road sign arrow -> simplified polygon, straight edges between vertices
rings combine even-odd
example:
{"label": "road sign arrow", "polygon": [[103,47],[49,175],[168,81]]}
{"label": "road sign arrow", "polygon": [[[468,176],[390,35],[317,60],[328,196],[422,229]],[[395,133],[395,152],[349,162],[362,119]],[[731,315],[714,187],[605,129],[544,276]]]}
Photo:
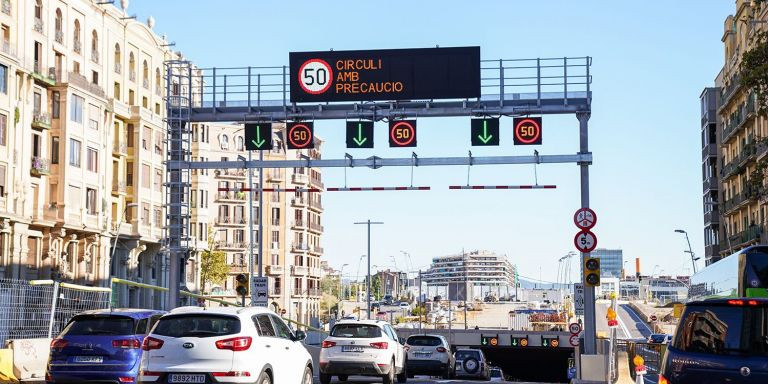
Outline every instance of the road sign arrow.
{"label": "road sign arrow", "polygon": [[483,121],[483,133],[482,135],[478,135],[478,139],[482,141],[485,145],[486,144],[493,138],[493,135],[489,135],[487,131],[487,121]]}
{"label": "road sign arrow", "polygon": [[367,137],[363,137],[362,132],[362,124],[358,122],[358,133],[357,137],[353,138],[353,140],[358,146],[362,146],[367,140]]}
{"label": "road sign arrow", "polygon": [[513,338],[512,342],[512,346],[517,346],[517,339],[515,339]]}
{"label": "road sign arrow", "polygon": [[266,141],[266,140],[260,138],[260,129],[257,129],[256,132],[256,136],[257,136],[256,140],[251,140],[251,141],[257,148],[261,148],[262,146]]}

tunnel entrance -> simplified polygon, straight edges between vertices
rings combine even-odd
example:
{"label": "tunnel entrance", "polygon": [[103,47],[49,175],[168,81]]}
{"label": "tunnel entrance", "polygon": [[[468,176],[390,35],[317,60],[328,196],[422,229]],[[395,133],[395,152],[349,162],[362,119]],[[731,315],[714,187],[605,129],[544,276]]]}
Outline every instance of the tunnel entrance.
{"label": "tunnel entrance", "polygon": [[574,350],[570,348],[540,348],[534,347],[526,348],[495,347],[491,348],[481,348],[491,366],[495,366],[501,368],[506,376],[512,381],[547,382],[567,383],[568,359],[574,355]]}

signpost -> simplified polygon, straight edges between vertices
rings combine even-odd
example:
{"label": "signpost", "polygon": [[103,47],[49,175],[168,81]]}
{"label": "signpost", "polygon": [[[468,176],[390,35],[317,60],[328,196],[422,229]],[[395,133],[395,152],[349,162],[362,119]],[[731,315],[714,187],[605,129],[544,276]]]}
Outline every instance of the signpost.
{"label": "signpost", "polygon": [[314,148],[314,130],[312,122],[292,122],[287,124],[286,130],[287,132],[287,140],[286,144],[288,149],[301,149]]}
{"label": "signpost", "polygon": [[597,239],[594,233],[588,230],[582,230],[575,236],[574,240],[574,244],[578,251],[585,253],[589,253],[595,249],[597,245]]}
{"label": "signpost", "polygon": [[389,122],[389,139],[390,147],[416,147],[416,137],[417,133],[416,128],[416,120],[395,120]]}
{"label": "signpost", "polygon": [[346,144],[347,148],[374,148],[374,123],[371,121],[347,121],[346,126]]}
{"label": "signpost", "polygon": [[480,97],[480,47],[452,47],[446,48],[335,51],[301,52],[291,52],[289,56],[290,72],[290,102],[319,102],[432,99],[472,99]]}
{"label": "signpost", "polygon": [[255,292],[255,299],[253,303],[253,306],[267,307],[268,303],[268,277],[264,276],[265,277],[252,277],[251,280],[252,284],[251,288],[252,292]]}
{"label": "signpost", "polygon": [[471,146],[498,146],[500,141],[499,130],[499,119],[493,118],[488,119],[471,119]]}
{"label": "signpost", "polygon": [[514,145],[538,145],[542,144],[542,121],[541,117],[529,117],[527,118],[514,118]]}
{"label": "signpost", "polygon": [[584,293],[584,283],[575,283],[574,286],[574,298],[575,314],[578,316],[584,316],[584,306],[585,302]]}

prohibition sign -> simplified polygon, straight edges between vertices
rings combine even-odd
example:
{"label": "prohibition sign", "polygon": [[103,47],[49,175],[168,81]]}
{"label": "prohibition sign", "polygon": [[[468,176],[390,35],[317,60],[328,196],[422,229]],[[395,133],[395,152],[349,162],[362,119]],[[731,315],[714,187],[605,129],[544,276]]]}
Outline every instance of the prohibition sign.
{"label": "prohibition sign", "polygon": [[552,348],[553,347],[558,347],[559,345],[559,340],[557,339],[552,339],[550,344]]}
{"label": "prohibition sign", "polygon": [[581,327],[579,323],[570,323],[569,326],[569,332],[574,335],[576,335],[580,333],[581,331]]}
{"label": "prohibition sign", "polygon": [[312,130],[305,124],[302,123],[293,125],[289,130],[288,137],[290,144],[296,149],[300,149],[309,147],[309,144],[312,143],[313,137]]}
{"label": "prohibition sign", "polygon": [[331,66],[325,61],[321,59],[310,59],[305,62],[299,67],[298,80],[301,88],[306,92],[313,95],[322,94],[330,88],[333,78],[333,72]]}
{"label": "prohibition sign", "polygon": [[578,250],[583,253],[589,253],[595,249],[597,244],[597,240],[595,234],[588,230],[581,230],[574,238],[574,244],[577,249]]}
{"label": "prohibition sign", "polygon": [[407,121],[398,121],[391,127],[390,132],[390,137],[392,142],[398,146],[404,147],[410,145],[414,141],[416,137],[416,133],[415,129],[412,124]]}
{"label": "prohibition sign", "polygon": [[596,224],[597,217],[594,211],[589,208],[584,207],[579,209],[575,212],[573,220],[576,226],[581,229],[586,230],[593,228]]}
{"label": "prohibition sign", "polygon": [[527,145],[537,143],[538,145],[541,138],[541,125],[537,120],[530,118],[525,118],[516,122],[514,129],[514,135],[521,145],[522,144]]}
{"label": "prohibition sign", "polygon": [[575,347],[579,345],[579,337],[577,334],[573,334],[569,337],[569,341],[570,345]]}
{"label": "prohibition sign", "polygon": [[520,344],[523,348],[524,347],[528,346],[528,339],[526,338],[524,338],[520,340]]}

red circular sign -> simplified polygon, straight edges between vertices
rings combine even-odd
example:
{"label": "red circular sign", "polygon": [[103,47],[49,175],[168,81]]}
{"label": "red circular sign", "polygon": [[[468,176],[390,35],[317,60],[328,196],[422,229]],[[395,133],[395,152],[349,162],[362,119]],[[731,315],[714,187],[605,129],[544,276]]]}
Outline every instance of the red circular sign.
{"label": "red circular sign", "polygon": [[656,315],[652,315],[650,318],[651,321],[657,321],[658,319]]}
{"label": "red circular sign", "polygon": [[311,142],[313,138],[312,131],[307,125],[303,124],[294,124],[290,129],[288,133],[288,138],[292,145],[297,148],[302,148],[308,146]]}
{"label": "red circular sign", "polygon": [[584,207],[576,211],[573,219],[576,226],[581,229],[587,230],[593,228],[596,224],[597,217],[595,212],[589,208]]}
{"label": "red circular sign", "polygon": [[[390,136],[392,141],[399,146],[407,146],[412,143],[415,138],[415,130],[413,126],[409,123],[405,121],[400,121],[393,125],[390,131]],[[401,133],[396,133],[399,131]]]}
{"label": "red circular sign", "polygon": [[284,315],[287,313],[286,309],[281,309],[281,314]]}
{"label": "red circular sign", "polygon": [[521,143],[526,144],[531,144],[536,142],[539,140],[541,133],[541,126],[535,119],[526,118],[519,121],[516,125],[514,129],[514,135]]}
{"label": "red circular sign", "polygon": [[579,345],[579,337],[577,334],[573,334],[569,337],[569,341],[570,345],[575,347]]}
{"label": "red circular sign", "polygon": [[594,233],[588,230],[583,230],[578,233],[574,238],[574,244],[577,249],[578,250],[583,253],[588,253],[595,249],[597,245],[597,239]]}
{"label": "red circular sign", "polygon": [[576,335],[580,333],[581,331],[581,325],[578,323],[570,323],[569,326],[569,332],[574,335]]}
{"label": "red circular sign", "polygon": [[298,76],[298,81],[303,91],[314,95],[323,93],[329,89],[333,80],[333,71],[330,65],[325,61],[321,59],[309,59],[300,66]]}

